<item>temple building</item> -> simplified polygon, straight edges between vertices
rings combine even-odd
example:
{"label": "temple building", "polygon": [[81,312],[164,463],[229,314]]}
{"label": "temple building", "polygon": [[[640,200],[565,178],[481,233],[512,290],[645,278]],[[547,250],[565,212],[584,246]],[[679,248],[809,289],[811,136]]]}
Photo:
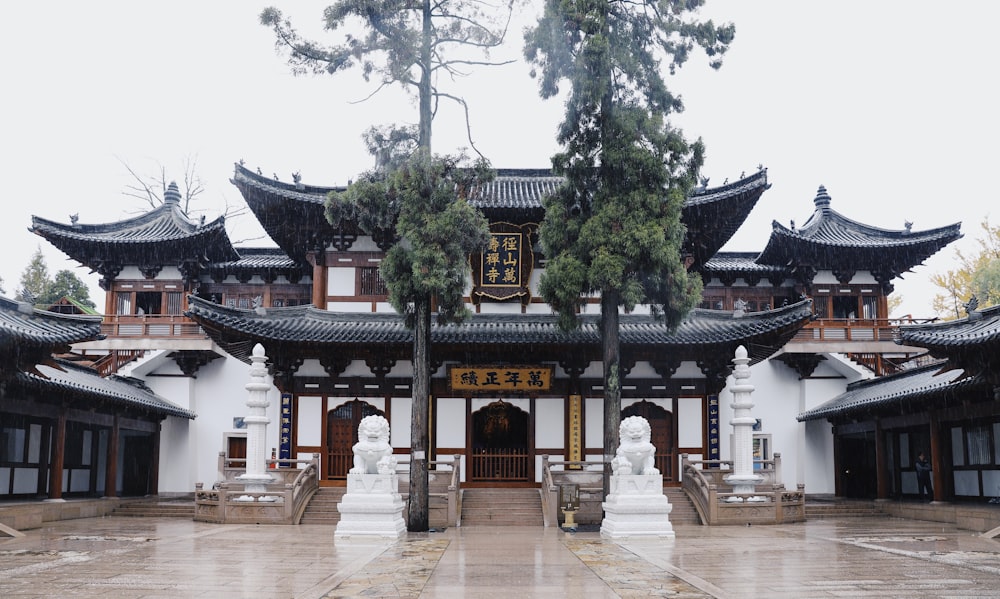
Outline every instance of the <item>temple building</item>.
{"label": "temple building", "polygon": [[168,417],[188,421],[196,415],[155,394],[139,380],[108,373],[109,363],[83,364],[69,360],[71,344],[100,338],[101,318],[63,314],[35,309],[27,304],[0,297],[0,498],[48,498],[143,495],[157,491],[160,422]]}
{"label": "temple building", "polygon": [[798,416],[799,421],[827,420],[833,424],[836,490],[839,495],[887,498],[918,495],[915,455],[922,452],[930,459],[933,473],[932,486],[936,502],[956,499],[987,500],[1000,497],[1000,408],[996,407],[1000,392],[1000,305],[980,310],[973,302],[965,319],[900,327],[898,343],[927,349],[934,361],[928,365],[882,378],[854,383],[841,395]]}
{"label": "temple building", "polygon": [[[80,339],[73,347],[78,356],[106,360],[182,410],[163,419],[159,429],[158,493],[185,493],[218,480],[220,460],[245,458],[244,385],[252,347],[265,347],[274,384],[269,410],[269,444],[280,459],[320,455],[321,485],[343,485],[361,417],[382,414],[391,423],[391,443],[402,464],[409,458],[412,336],[390,305],[378,268],[388,241],[367,236],[349,219],[331,225],[324,217],[324,200],[333,189],[264,177],[239,164],[231,180],[277,248],[238,248],[229,243],[222,219],[195,221],[184,215],[174,186],[160,207],[133,219],[96,225],[66,224],[34,217],[31,229],[82,265],[98,272],[107,295],[101,339]],[[755,446],[761,461],[782,452],[782,483],[814,493],[858,492],[835,476],[839,455],[831,423],[823,418],[796,419],[847,391],[849,384],[906,369],[924,348],[894,341],[899,325],[887,318],[892,282],[962,235],[957,224],[928,230],[885,230],[865,225],[833,211],[831,195],[821,186],[802,226],[774,224],[768,245],[760,252],[721,252],[769,186],[765,169],[719,187],[694,189],[683,208],[685,265],[705,281],[703,302],[672,332],[642,307],[622,317],[622,416],[641,415],[649,420],[665,485],[677,485],[681,453],[700,460],[727,460],[731,428],[726,383],[737,347],[747,348],[754,372]],[[561,183],[547,170],[503,170],[470,199],[490,220],[491,244],[472,257],[466,299],[474,314],[466,323],[432,328],[431,460],[460,458],[464,486],[538,486],[543,459],[600,462],[603,458],[603,397],[598,298],[586,298],[577,330],[565,333],[536,289],[546,263],[537,240],[543,197]]]}

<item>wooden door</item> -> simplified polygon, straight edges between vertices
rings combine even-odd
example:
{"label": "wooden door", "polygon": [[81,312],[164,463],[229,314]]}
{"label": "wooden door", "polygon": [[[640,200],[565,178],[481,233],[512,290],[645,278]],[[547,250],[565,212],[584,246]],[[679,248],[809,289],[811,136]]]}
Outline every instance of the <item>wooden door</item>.
{"label": "wooden door", "polygon": [[632,416],[640,416],[646,419],[650,425],[651,431],[651,441],[656,449],[654,457],[656,467],[663,476],[664,483],[677,481],[675,463],[676,449],[675,444],[673,414],[661,407],[646,400],[642,400],[625,408],[621,413],[622,419]]}

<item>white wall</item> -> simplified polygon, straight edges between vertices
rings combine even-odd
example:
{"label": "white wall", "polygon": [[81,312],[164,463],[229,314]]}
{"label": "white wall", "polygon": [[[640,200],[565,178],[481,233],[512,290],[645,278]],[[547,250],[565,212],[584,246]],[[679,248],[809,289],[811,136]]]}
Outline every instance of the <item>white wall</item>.
{"label": "white wall", "polygon": [[[246,417],[249,412],[246,402],[248,396],[245,386],[249,380],[249,365],[229,356],[213,361],[199,369],[196,379],[183,376],[172,361],[165,362],[160,368],[144,377],[145,381],[155,393],[196,413],[197,418],[187,424],[186,435],[182,426],[170,422],[161,435],[160,456],[159,489],[161,493],[192,493],[196,483],[201,482],[209,489],[218,479],[218,453],[224,450],[224,434],[237,431],[233,426],[233,417]],[[266,413],[271,422],[267,425],[266,447],[278,448],[280,428],[279,419],[280,395],[273,386],[268,395],[269,404]]]}
{"label": "white wall", "polygon": [[[796,371],[777,360],[770,360],[752,366],[749,382],[755,389],[751,396],[753,404],[752,416],[761,420],[762,429],[760,433],[771,435],[772,445],[771,450],[782,455],[782,482],[787,489],[795,489],[797,484],[803,483],[807,494],[833,493],[833,439],[830,426],[825,422],[800,423],[795,419],[798,414],[821,404],[844,392],[848,383],[861,378],[860,372],[853,376],[845,376],[842,365],[835,369],[827,362],[821,362],[809,379],[800,381]],[[731,459],[730,440],[732,432],[732,394],[726,389],[720,395],[720,440],[722,459]],[[733,383],[731,376],[726,384]]]}

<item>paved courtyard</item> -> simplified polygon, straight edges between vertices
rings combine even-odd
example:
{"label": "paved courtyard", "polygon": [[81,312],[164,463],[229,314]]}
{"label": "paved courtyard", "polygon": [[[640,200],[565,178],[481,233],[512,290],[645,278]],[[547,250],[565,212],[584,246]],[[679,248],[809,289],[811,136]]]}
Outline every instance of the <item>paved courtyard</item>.
{"label": "paved courtyard", "polygon": [[305,598],[343,597],[506,598],[562,597],[781,598],[842,597],[1000,597],[1000,541],[935,523],[874,517],[815,521],[783,526],[725,527],[676,526],[676,540],[606,541],[595,532],[568,533],[557,529],[472,527],[410,535],[396,543],[372,540],[334,540],[333,527],[316,525],[286,526],[214,525],[181,519],[109,517],[54,522],[17,538],[0,538],[0,598],[46,597],[190,598],[194,597]]}

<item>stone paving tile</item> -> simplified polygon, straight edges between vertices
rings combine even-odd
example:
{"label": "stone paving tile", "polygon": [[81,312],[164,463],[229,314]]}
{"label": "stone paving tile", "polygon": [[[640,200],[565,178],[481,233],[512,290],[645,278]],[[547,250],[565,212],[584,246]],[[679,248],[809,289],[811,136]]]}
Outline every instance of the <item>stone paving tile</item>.
{"label": "stone paving tile", "polygon": [[613,542],[596,539],[567,538],[565,545],[599,577],[604,580],[619,597],[667,597],[679,599],[699,599],[713,596],[702,591],[644,560]]}
{"label": "stone paving tile", "polygon": [[398,542],[373,560],[363,570],[346,578],[324,597],[329,598],[360,597],[395,597],[409,599],[418,597],[451,541],[440,539],[407,539]]}

